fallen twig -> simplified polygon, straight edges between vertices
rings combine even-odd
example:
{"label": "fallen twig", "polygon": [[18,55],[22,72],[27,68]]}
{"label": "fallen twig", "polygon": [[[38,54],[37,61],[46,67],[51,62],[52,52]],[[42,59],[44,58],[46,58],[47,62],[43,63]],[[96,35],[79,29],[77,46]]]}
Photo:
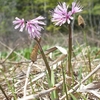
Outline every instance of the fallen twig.
{"label": "fallen twig", "polygon": [[48,94],[54,90],[55,90],[60,87],[63,83],[63,81],[61,81],[53,87],[47,90],[42,91],[36,94],[28,96],[18,99],[19,100],[29,100],[37,98],[44,95]]}
{"label": "fallen twig", "polygon": [[14,51],[18,45],[13,49],[11,51],[1,63],[4,63]]}
{"label": "fallen twig", "polygon": [[26,79],[24,89],[24,97],[26,97],[26,93],[28,81],[29,76],[32,64],[34,63],[32,62],[31,62],[28,67],[27,74],[26,75]]}

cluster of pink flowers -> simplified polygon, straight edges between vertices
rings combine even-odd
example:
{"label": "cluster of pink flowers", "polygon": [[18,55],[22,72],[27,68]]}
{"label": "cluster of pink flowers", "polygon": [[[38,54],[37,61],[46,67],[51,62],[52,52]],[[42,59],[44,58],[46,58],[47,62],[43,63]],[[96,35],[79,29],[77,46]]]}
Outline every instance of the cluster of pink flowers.
{"label": "cluster of pink flowers", "polygon": [[73,2],[72,3],[72,7],[71,11],[68,11],[68,4],[67,7],[65,2],[64,2],[62,3],[61,3],[55,7],[55,8],[52,12],[52,22],[56,23],[54,24],[57,25],[61,26],[61,25],[66,23],[66,21],[69,25],[71,21],[72,19],[73,21],[73,16],[72,15],[74,14],[82,11],[82,8],[79,3]]}
{"label": "cluster of pink flowers", "polygon": [[39,38],[41,35],[41,33],[40,33],[43,28],[42,25],[46,25],[45,24],[42,20],[46,19],[45,18],[41,16],[40,16],[36,18],[28,21],[24,21],[23,17],[22,19],[19,19],[17,16],[13,22],[14,26],[15,24],[15,29],[21,28],[20,29],[19,31],[23,32],[24,28],[26,29],[24,30],[27,30],[31,38],[37,38],[35,37]]}
{"label": "cluster of pink flowers", "polygon": [[[65,2],[58,4],[52,12],[52,22],[56,23],[54,24],[57,25],[61,26],[61,25],[66,23],[66,21],[69,25],[72,19],[73,21],[73,17],[72,15],[78,12],[81,12],[82,10],[82,8],[79,3],[74,2],[72,3],[72,7],[71,11],[68,11],[68,4],[67,7]],[[28,21],[24,21],[23,17],[22,19],[19,19],[17,16],[13,22],[14,26],[15,24],[15,29],[16,29],[20,28],[19,32],[20,31],[22,32],[24,29],[25,28],[28,32],[30,36],[30,37],[34,38],[38,37],[38,39],[41,35],[40,33],[43,28],[42,25],[46,25],[45,24],[43,21],[45,18],[41,16],[40,16],[36,18]]]}

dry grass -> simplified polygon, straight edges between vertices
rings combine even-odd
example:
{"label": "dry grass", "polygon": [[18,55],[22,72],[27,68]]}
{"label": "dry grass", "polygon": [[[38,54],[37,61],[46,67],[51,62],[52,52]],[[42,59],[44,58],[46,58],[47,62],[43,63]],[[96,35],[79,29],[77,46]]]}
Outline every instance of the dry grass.
{"label": "dry grass", "polygon": [[[46,72],[46,68],[42,58],[41,59],[41,55],[38,55],[37,60],[34,64],[28,59],[24,58],[22,55],[15,51],[15,49],[10,49],[12,48],[8,47],[10,51],[6,57],[0,61],[0,84],[2,87],[9,100],[51,100],[51,92],[56,90],[58,96],[57,96],[56,100],[66,100],[66,96],[63,88],[63,84],[64,82],[62,68],[64,67],[66,71],[66,63],[68,54],[67,53],[67,49],[63,47],[65,46],[67,40],[66,37],[61,34],[60,35],[62,36],[55,36],[58,38],[56,38],[49,35],[44,36],[47,37],[43,40],[43,44],[52,46],[53,47],[48,48],[45,52],[45,54],[48,60],[50,66],[53,71],[54,75],[53,76],[55,81],[50,88],[48,81]],[[65,70],[65,79],[67,90],[68,97],[69,95],[74,98],[72,100],[82,100],[99,100],[100,98],[100,90],[99,92],[100,86],[100,58],[96,56],[98,56],[100,51],[96,51],[96,54],[92,54],[92,48],[89,46],[84,45],[86,44],[79,45],[78,43],[78,46],[74,48],[73,46],[73,50],[72,64],[73,70],[73,77],[71,77],[67,76],[67,73]],[[11,53],[15,53],[19,57],[20,61],[16,61],[8,59],[11,54]],[[2,92],[1,90],[0,92],[0,100],[4,100],[7,99]],[[46,43],[46,38],[49,41],[47,42]],[[63,37],[63,39],[60,39],[60,37]],[[74,36],[77,37],[77,35]],[[53,46],[55,44],[56,46]],[[72,40],[75,41],[77,40]],[[59,46],[56,45],[61,45]]]}

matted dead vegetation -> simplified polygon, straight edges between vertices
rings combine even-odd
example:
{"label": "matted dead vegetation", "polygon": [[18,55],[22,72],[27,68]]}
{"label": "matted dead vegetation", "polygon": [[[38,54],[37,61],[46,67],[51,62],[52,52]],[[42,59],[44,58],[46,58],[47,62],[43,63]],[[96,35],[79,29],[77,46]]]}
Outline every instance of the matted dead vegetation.
{"label": "matted dead vegetation", "polygon": [[[65,80],[67,88],[67,94],[70,95],[70,99],[73,100],[99,100],[100,98],[100,58],[96,56],[98,56],[100,51],[97,51],[96,54],[92,54],[91,50],[92,48],[83,44],[84,45],[79,45],[78,47],[73,49],[72,65],[73,71],[73,77],[69,77],[67,74],[66,69],[66,62],[68,54],[67,53],[67,49],[60,46],[54,46],[45,51],[45,54],[48,60],[50,66],[53,71],[54,75],[54,77],[53,75],[55,81],[53,85],[51,87],[49,86],[46,72],[46,68],[43,60],[40,54],[38,54],[37,59],[34,63],[29,60],[25,58],[17,52],[16,53],[15,48],[13,49],[12,50],[9,46],[10,51],[6,58],[1,60],[0,63],[0,83],[2,92],[1,90],[0,93],[0,100],[52,100],[50,96],[53,91],[56,91],[57,95],[58,95],[56,99],[57,100],[66,100],[66,94],[63,90],[64,79],[63,76],[63,69],[61,68],[65,68]],[[16,54],[20,59],[20,61],[12,61],[8,59],[12,52]],[[3,92],[4,90],[4,94]]]}

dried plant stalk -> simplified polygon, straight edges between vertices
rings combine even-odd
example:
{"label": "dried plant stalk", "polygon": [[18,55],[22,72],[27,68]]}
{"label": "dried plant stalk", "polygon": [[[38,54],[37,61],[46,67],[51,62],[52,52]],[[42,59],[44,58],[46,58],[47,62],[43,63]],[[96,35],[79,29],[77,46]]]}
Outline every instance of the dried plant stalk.
{"label": "dried plant stalk", "polygon": [[[30,58],[33,63],[37,60],[37,57],[39,48],[37,43],[36,43],[31,53]],[[42,39],[38,39],[39,44],[40,42],[40,40]]]}
{"label": "dried plant stalk", "polygon": [[78,25],[82,27],[83,29],[85,25],[85,22],[82,16],[80,14],[78,17]]}

